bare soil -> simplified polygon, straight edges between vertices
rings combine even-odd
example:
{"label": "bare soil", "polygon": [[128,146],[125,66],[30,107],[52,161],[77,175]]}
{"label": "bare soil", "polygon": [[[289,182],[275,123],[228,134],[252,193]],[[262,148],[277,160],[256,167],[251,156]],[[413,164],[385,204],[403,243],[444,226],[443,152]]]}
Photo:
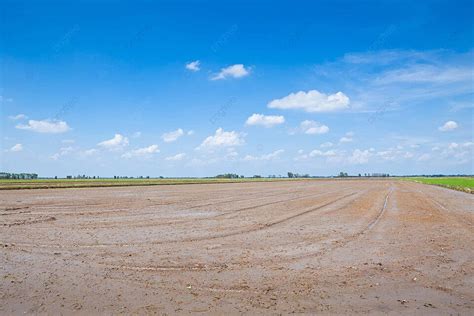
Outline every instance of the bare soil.
{"label": "bare soil", "polygon": [[304,181],[138,187],[26,190],[0,191],[0,314],[118,314],[288,314],[292,313],[315,314],[457,314],[474,315],[474,195],[438,187],[396,180],[329,180],[325,181]]}

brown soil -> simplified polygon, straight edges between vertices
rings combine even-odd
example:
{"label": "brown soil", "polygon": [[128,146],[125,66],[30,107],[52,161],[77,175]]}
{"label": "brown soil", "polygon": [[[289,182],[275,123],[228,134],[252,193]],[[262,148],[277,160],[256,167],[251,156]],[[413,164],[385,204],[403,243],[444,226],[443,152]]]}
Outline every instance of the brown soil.
{"label": "brown soil", "polygon": [[309,181],[76,189],[18,190],[0,192],[0,314],[42,313],[47,314],[114,314],[118,313],[153,314],[288,314],[293,313],[316,314],[392,313],[427,314],[474,314],[474,196],[438,187],[400,181],[382,180]]}

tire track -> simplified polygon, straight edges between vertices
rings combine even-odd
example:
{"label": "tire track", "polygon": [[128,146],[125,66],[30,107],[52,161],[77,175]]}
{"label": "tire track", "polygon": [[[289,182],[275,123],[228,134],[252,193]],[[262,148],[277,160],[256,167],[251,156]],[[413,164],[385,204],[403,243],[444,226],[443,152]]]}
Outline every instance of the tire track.
{"label": "tire track", "polygon": [[[346,246],[349,243],[355,240],[374,228],[380,221],[384,214],[385,214],[389,199],[393,191],[393,187],[390,187],[389,191],[386,193],[383,204],[376,216],[360,231],[347,236],[336,240],[333,243],[336,245],[319,250],[315,252],[289,257],[284,257],[276,259],[275,258],[262,261],[260,261],[256,264],[260,265],[264,265],[272,262],[276,260],[280,262],[288,262],[317,257],[324,255],[339,248]],[[331,211],[320,214],[322,215],[330,213]],[[350,203],[348,203],[343,206],[346,206]]]}
{"label": "tire track", "polygon": [[[86,244],[65,245],[55,244],[42,244],[20,243],[9,243],[17,246],[51,248],[56,248],[60,249],[67,248],[94,248],[119,247],[127,247],[141,245],[145,244],[149,245],[172,244],[197,242],[201,241],[212,240],[234,236],[265,230],[294,219],[324,208],[340,201],[344,199],[361,193],[354,192],[335,199],[323,204],[285,218],[269,223],[263,223],[247,229],[210,236],[197,237],[193,238],[186,238],[173,240],[153,241],[147,241],[132,243],[108,243]],[[348,205],[352,200],[347,203]]]}
{"label": "tire track", "polygon": [[[295,201],[307,198],[313,197],[317,197],[326,195],[341,191],[340,189],[332,191],[306,195],[293,198],[259,204],[233,210],[219,214],[211,216],[198,218],[182,219],[175,220],[163,222],[151,222],[154,220],[144,220],[140,222],[135,221],[135,222],[126,224],[127,227],[141,227],[162,226],[187,223],[191,222],[211,220],[215,220],[230,214],[236,214],[245,211],[278,204]],[[100,226],[95,223],[88,223],[84,225],[78,225],[77,228],[85,229],[108,228],[116,228],[117,225],[121,225],[125,222],[118,222]],[[272,196],[266,196],[261,199],[267,199]],[[141,213],[140,215],[152,214],[150,213]],[[112,227],[108,225],[116,225]],[[144,222],[146,224],[140,224]]]}
{"label": "tire track", "polygon": [[54,221],[56,220],[56,218],[51,216],[52,217],[29,220],[26,220],[9,223],[1,223],[0,225],[3,226],[11,227],[12,226],[16,226],[29,225],[39,223]]}
{"label": "tire track", "polygon": [[[103,210],[99,209],[95,211],[85,211],[53,212],[54,215],[74,216],[81,215],[96,215],[100,216],[103,214],[109,215],[115,213],[130,213],[130,208],[135,204],[130,202],[131,206],[124,209],[108,210]],[[166,206],[180,204],[187,204],[202,200],[202,198],[198,198],[185,201],[173,201],[165,203],[156,203],[144,206],[147,208],[158,206]],[[198,208],[204,206],[212,205],[229,203],[243,200],[239,199],[235,199],[235,198],[228,201],[222,201],[206,203],[206,204],[189,207],[188,209],[193,209]],[[278,196],[284,194],[293,194],[296,190],[289,192],[282,192],[275,190],[271,192],[279,192],[274,194],[261,197],[263,198],[269,198],[274,196]],[[77,205],[56,205],[52,206],[44,205],[39,207],[50,208],[77,207]],[[155,212],[149,212],[145,213],[132,213],[127,215],[128,217],[139,216],[147,215],[157,213]],[[52,213],[51,211],[47,212],[29,211],[30,215],[47,215]],[[253,200],[255,195],[262,195],[258,193],[250,195],[253,196],[242,201],[248,201]],[[99,206],[104,205],[100,203],[96,203],[94,204],[85,204],[88,206]],[[123,203],[118,203],[111,206],[119,206],[123,207]],[[110,207],[110,204],[105,204],[109,207]],[[222,199],[223,198],[218,198],[214,200]]]}
{"label": "tire track", "polygon": [[[320,256],[344,246],[358,237],[370,230],[379,222],[386,210],[389,197],[393,193],[393,188],[391,187],[385,196],[383,205],[375,217],[367,224],[363,230],[344,238],[337,240],[337,245],[332,247],[308,254],[297,256],[293,256],[289,258],[274,258],[263,260],[253,261],[252,266],[260,265],[261,266],[266,266],[275,262],[275,260],[279,262],[288,262]],[[249,267],[245,266],[245,267],[239,262],[230,262],[223,264],[195,264],[191,270],[189,266],[184,267],[180,266],[167,266],[163,267],[159,266],[158,268],[150,267],[132,266],[122,265],[121,268],[139,271],[150,271],[154,272],[169,271],[199,271],[222,270],[229,270],[229,267],[236,267],[240,269]],[[280,220],[275,221],[264,225],[263,229],[272,227],[302,216],[335,203],[335,202],[350,196],[357,194],[358,193],[353,193],[344,196],[335,201],[330,202],[320,206],[299,213]],[[342,208],[350,204],[354,200],[351,200],[344,204]],[[330,210],[319,215],[325,215],[334,211]],[[360,195],[366,193],[367,190],[358,194]],[[227,234],[226,236],[236,235],[238,234]],[[341,208],[337,208],[338,212]]]}

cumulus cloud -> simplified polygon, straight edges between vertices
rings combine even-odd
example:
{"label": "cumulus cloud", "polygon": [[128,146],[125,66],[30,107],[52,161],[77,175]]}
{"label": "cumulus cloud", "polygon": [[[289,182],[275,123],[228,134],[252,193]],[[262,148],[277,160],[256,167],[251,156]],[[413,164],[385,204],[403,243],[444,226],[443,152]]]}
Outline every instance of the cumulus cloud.
{"label": "cumulus cloud", "polygon": [[298,151],[298,156],[293,159],[297,161],[302,161],[307,160],[311,158],[316,158],[321,157],[325,158],[328,162],[337,160],[341,160],[341,158],[344,154],[344,152],[342,151],[330,150],[324,151],[316,149],[306,154],[305,155],[303,150]]}
{"label": "cumulus cloud", "polygon": [[19,115],[9,116],[9,119],[14,120],[21,120],[29,118],[26,115],[22,114],[17,114]]}
{"label": "cumulus cloud", "polygon": [[50,156],[51,159],[53,160],[57,160],[63,156],[67,155],[75,150],[74,149],[74,148],[70,146],[66,146],[68,147],[63,147],[56,153]]}
{"label": "cumulus cloud", "polygon": [[337,155],[337,152],[334,150],[323,151],[319,150],[314,150],[309,153],[309,157],[332,157]]}
{"label": "cumulus cloud", "polygon": [[242,159],[245,161],[255,161],[259,160],[264,161],[272,160],[278,158],[284,151],[282,148],[271,153],[258,156],[247,155]]}
{"label": "cumulus cloud", "polygon": [[459,143],[453,142],[442,146],[442,150],[440,150],[440,153],[437,153],[436,157],[442,157],[449,160],[449,162],[460,163],[472,163],[472,157],[474,157],[474,143],[470,141],[465,141],[467,142]]}
{"label": "cumulus cloud", "polygon": [[364,164],[368,163],[369,159],[372,155],[372,154],[369,150],[365,150],[355,149],[352,153],[348,158],[348,162],[351,164]]}
{"label": "cumulus cloud", "polygon": [[160,151],[157,145],[150,145],[150,146],[129,151],[123,154],[122,157],[127,159],[135,157],[147,157],[155,153],[161,152]]}
{"label": "cumulus cloud", "polygon": [[307,92],[301,91],[294,93],[292,93],[280,99],[275,99],[268,103],[268,108],[289,109],[300,109],[310,113],[315,112],[332,112],[347,109],[350,103],[349,97],[347,97],[344,93],[340,92],[328,95],[315,90],[311,90]]}
{"label": "cumulus cloud", "polygon": [[284,116],[270,116],[272,115],[267,116],[262,114],[253,114],[248,119],[247,118],[246,125],[259,125],[268,128],[272,127],[276,125],[282,124],[286,121],[285,120]]}
{"label": "cumulus cloud", "polygon": [[353,140],[354,133],[353,132],[349,132],[344,135],[346,136],[341,137],[339,141],[341,143],[345,143],[352,142]]}
{"label": "cumulus cloud", "polygon": [[402,159],[409,159],[414,157],[414,154],[410,152],[403,150],[403,146],[395,146],[397,147],[392,147],[386,150],[379,151],[375,153],[376,156],[383,159],[383,160],[390,161],[399,161]]}
{"label": "cumulus cloud", "polygon": [[324,134],[328,132],[329,132],[329,127],[318,122],[310,120],[306,120],[300,123],[300,128],[303,133],[312,135],[317,134]]}
{"label": "cumulus cloud", "polygon": [[325,148],[332,147],[333,145],[333,143],[331,142],[326,142],[320,145],[321,148]]}
{"label": "cumulus cloud", "polygon": [[184,159],[186,155],[185,153],[179,153],[173,156],[166,157],[165,160],[170,161],[180,161]]}
{"label": "cumulus cloud", "polygon": [[39,133],[63,133],[69,131],[70,127],[68,125],[65,121],[55,120],[29,120],[27,124],[20,124],[16,125],[17,130],[18,129],[28,130]]}
{"label": "cumulus cloud", "polygon": [[16,144],[10,148],[10,151],[13,152],[19,152],[23,150],[23,145],[21,144]]}
{"label": "cumulus cloud", "polygon": [[221,147],[227,147],[238,146],[244,144],[243,134],[233,131],[227,132],[220,128],[216,130],[215,134],[206,138],[197,148],[199,150],[203,149],[210,150]]}
{"label": "cumulus cloud", "polygon": [[194,61],[193,61],[186,64],[185,67],[186,69],[191,71],[196,72],[200,70],[200,61],[198,60]]}
{"label": "cumulus cloud", "polygon": [[221,71],[213,76],[210,80],[220,80],[225,79],[230,77],[233,78],[241,78],[246,76],[250,74],[250,69],[248,66],[247,68],[242,64],[236,64],[221,69]]}
{"label": "cumulus cloud", "polygon": [[439,131],[446,132],[452,131],[453,130],[457,128],[458,128],[458,124],[454,121],[447,121],[444,125],[439,127]]}
{"label": "cumulus cloud", "polygon": [[91,148],[93,149],[88,149],[81,152],[82,155],[87,156],[91,156],[97,153],[98,151],[97,149]]}
{"label": "cumulus cloud", "polygon": [[162,135],[162,139],[166,142],[173,142],[183,135],[184,135],[184,131],[181,128],[177,129],[177,130],[165,133]]}
{"label": "cumulus cloud", "polygon": [[127,146],[128,146],[129,143],[128,138],[120,134],[115,134],[113,138],[108,140],[103,141],[99,143],[98,142],[98,146],[108,150],[118,150],[122,149]]}

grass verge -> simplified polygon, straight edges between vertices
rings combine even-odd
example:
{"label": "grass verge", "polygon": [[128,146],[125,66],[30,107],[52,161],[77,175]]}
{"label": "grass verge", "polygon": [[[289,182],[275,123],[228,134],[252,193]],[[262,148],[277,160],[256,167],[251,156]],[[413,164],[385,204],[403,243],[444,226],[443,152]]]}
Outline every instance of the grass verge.
{"label": "grass verge", "polygon": [[474,177],[418,177],[413,178],[408,178],[408,180],[426,184],[436,185],[452,189],[469,193],[474,193]]}

